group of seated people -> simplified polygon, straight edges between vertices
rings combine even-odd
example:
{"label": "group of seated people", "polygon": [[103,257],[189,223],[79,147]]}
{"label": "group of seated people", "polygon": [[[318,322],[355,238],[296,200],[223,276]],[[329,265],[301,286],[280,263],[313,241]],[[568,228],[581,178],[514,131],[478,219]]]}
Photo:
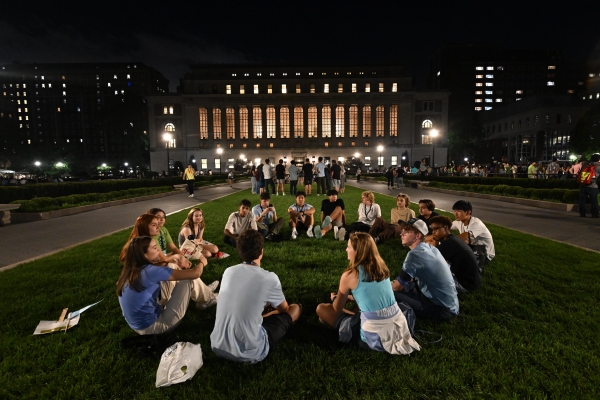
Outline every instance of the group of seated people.
{"label": "group of seated people", "polygon": [[[410,197],[399,193],[389,223],[381,217],[381,209],[370,190],[363,192],[357,222],[347,225],[343,200],[338,198],[337,190],[331,189],[321,206],[321,224],[315,226],[315,208],[305,202],[306,195],[301,191],[296,193],[296,202],[288,208],[288,222],[295,240],[299,231],[306,231],[308,237],[321,238],[332,230],[336,239],[347,243],[348,268],[341,274],[338,291],[331,294],[331,302],[319,304],[316,310],[319,321],[336,329],[340,340],[363,348],[395,354],[408,354],[421,348],[412,336],[401,307],[410,306],[417,317],[443,321],[456,317],[459,312],[458,292],[473,292],[480,286],[483,269],[494,256],[494,246],[490,232],[478,218],[472,216],[472,206],[468,201],[460,200],[453,205],[455,222],[434,212],[435,204],[429,199],[419,200],[419,217],[409,207]],[[260,268],[265,249],[264,242],[280,234],[285,222],[278,217],[268,193],[262,193],[259,204],[252,208],[249,200],[242,200],[238,210],[230,215],[224,230],[224,242],[235,247],[243,262],[225,269],[219,293],[215,293],[220,281],[205,285],[200,278],[209,258],[220,258],[219,247],[203,239],[204,223],[201,209],[192,208],[178,235],[180,246],[187,238],[203,247],[197,264],[194,268],[174,244],[164,225],[166,216],[163,210],[153,209],[139,217],[120,257],[123,268],[117,284],[117,293],[124,317],[131,328],[141,335],[169,332],[181,321],[191,298],[201,309],[217,304],[215,325],[210,337],[212,349],[216,355],[234,361],[255,363],[263,360],[275,345],[291,328],[303,312],[300,304],[288,304],[277,275]],[[398,274],[394,278],[376,246],[399,237],[402,244],[410,249]],[[356,309],[345,308],[348,301],[355,301]]]}

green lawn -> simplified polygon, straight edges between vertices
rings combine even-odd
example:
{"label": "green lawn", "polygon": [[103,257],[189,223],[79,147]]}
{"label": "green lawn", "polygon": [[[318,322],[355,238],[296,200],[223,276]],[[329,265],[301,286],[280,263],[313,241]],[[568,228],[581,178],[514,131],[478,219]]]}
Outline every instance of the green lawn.
{"label": "green lawn", "polygon": [[[421,351],[407,357],[355,350],[337,343],[336,334],[319,323],[315,313],[316,304],[327,300],[347,263],[344,243],[333,240],[331,233],[320,241],[301,236],[298,240],[266,245],[263,267],[278,274],[288,301],[302,303],[305,311],[298,324],[265,361],[255,365],[239,365],[219,359],[211,352],[209,336],[214,324],[215,308],[199,312],[192,305],[177,331],[181,340],[202,344],[204,365],[190,382],[156,390],[154,384],[158,362],[118,348],[118,341],[133,334],[122,317],[114,287],[120,271],[118,254],[129,233],[125,231],[0,273],[0,398],[96,398],[100,399],[167,398],[308,398],[600,398],[599,325],[600,284],[598,254],[489,224],[498,253],[487,269],[483,285],[476,293],[460,296],[461,316],[450,323],[438,324],[418,319],[416,327],[444,335],[441,344],[423,345]],[[242,198],[250,198],[255,205],[259,200],[247,191],[202,205],[208,226],[205,238],[220,244],[223,226]],[[56,319],[64,306],[73,311],[104,298],[103,302],[83,314],[79,325],[65,334],[31,335],[40,319]],[[210,262],[202,277],[207,283],[220,278],[226,268],[241,261],[232,247],[220,246],[233,257]],[[379,246],[383,256],[395,277],[407,252],[397,240]],[[361,191],[349,187],[344,197],[349,223],[355,220]],[[285,216],[287,207],[295,200],[289,196],[272,197],[279,216]],[[168,217],[167,226],[175,238],[186,211]],[[387,220],[395,198],[375,195]],[[311,195],[307,201],[319,210],[322,197]]]}

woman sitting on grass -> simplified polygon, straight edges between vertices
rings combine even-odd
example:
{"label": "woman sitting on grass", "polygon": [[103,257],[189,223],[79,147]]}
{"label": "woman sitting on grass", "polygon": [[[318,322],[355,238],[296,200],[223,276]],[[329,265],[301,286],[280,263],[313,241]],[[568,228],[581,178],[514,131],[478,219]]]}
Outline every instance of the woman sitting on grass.
{"label": "woman sitting on grass", "polygon": [[197,301],[197,308],[204,308],[217,303],[218,294],[212,293],[211,288],[205,286],[199,278],[206,264],[206,259],[201,256],[195,268],[184,270],[173,269],[168,267],[160,266],[160,257],[162,253],[155,241],[150,236],[140,236],[132,239],[127,246],[123,263],[123,268],[117,284],[117,295],[124,316],[128,324],[133,330],[142,335],[153,334],[161,334],[170,330],[177,326],[187,309],[190,299]]}
{"label": "woman sitting on grass", "polygon": [[[366,233],[356,232],[349,235],[347,250],[349,265],[342,275],[337,294],[332,293],[332,304],[325,303],[319,304],[316,311],[321,321],[339,330],[339,340],[346,343],[350,342],[361,348],[383,351],[393,354],[409,354],[416,350],[420,350],[420,346],[411,336],[406,320],[395,299],[389,277],[390,272],[380,255],[372,238]],[[349,298],[350,290],[359,309],[356,313],[349,311],[344,308]]]}
{"label": "woman sitting on grass", "polygon": [[160,231],[160,234],[157,236],[153,236],[153,238],[157,243],[162,251],[166,255],[175,254],[179,254],[183,255],[179,248],[175,245],[167,228],[164,226],[166,221],[166,216],[165,212],[161,209],[157,208],[152,208],[145,213],[153,215],[157,218]]}
{"label": "woman sitting on grass", "polygon": [[194,207],[189,212],[183,223],[178,237],[179,245],[182,246],[186,239],[192,240],[197,244],[202,245],[203,249],[202,253],[206,258],[213,257],[220,258],[222,255],[217,246],[203,239],[203,235],[206,225],[203,216],[203,212],[201,209]]}

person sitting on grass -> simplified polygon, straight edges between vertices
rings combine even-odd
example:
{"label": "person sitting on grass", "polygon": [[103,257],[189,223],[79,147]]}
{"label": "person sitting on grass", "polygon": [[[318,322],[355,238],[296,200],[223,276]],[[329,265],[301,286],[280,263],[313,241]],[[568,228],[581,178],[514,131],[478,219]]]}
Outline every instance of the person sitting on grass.
{"label": "person sitting on grass", "polygon": [[402,244],[410,248],[400,272],[391,285],[397,302],[404,302],[410,306],[418,317],[437,320],[446,320],[456,317],[459,312],[459,304],[457,296],[457,292],[449,266],[439,251],[433,246],[424,242],[424,238],[428,231],[426,224],[421,220],[414,218],[403,225],[402,237]]}
{"label": "person sitting on grass", "polygon": [[196,207],[194,207],[189,211],[187,216],[182,225],[182,227],[179,233],[178,240],[179,246],[183,245],[186,239],[191,240],[202,246],[202,254],[207,258],[213,257],[217,258],[221,258],[223,254],[215,244],[204,240],[203,235],[206,226],[202,210]]}
{"label": "person sitting on grass", "polygon": [[332,229],[334,230],[334,236],[337,241],[338,237],[339,229],[346,224],[345,208],[344,201],[338,198],[338,193],[336,189],[331,189],[327,192],[328,198],[322,201],[321,210],[321,216],[322,226],[314,226],[314,233],[316,238],[320,238]]}
{"label": "person sitting on grass", "polygon": [[211,292],[217,287],[219,282],[215,281],[210,287],[205,286],[200,279],[207,260],[201,256],[195,268],[184,270],[173,269],[161,265],[160,257],[162,253],[155,241],[150,236],[140,236],[132,239],[127,245],[121,274],[117,283],[117,292],[119,303],[126,321],[131,328],[140,335],[161,334],[172,330],[177,326],[186,312],[190,299],[194,300],[199,308],[206,308],[217,303],[218,294]]}
{"label": "person sitting on grass", "polygon": [[414,211],[409,208],[410,200],[409,196],[405,194],[398,194],[396,199],[397,207],[392,209],[391,210],[391,223],[387,223],[383,218],[379,217],[376,219],[368,233],[374,238],[376,244],[380,244],[390,239],[396,238],[400,238],[402,228],[401,227],[402,223],[407,221],[415,217]]}
{"label": "person sitting on grass", "polygon": [[259,231],[263,236],[269,240],[272,240],[274,236],[277,237],[285,222],[284,219],[279,219],[274,206],[270,202],[270,193],[265,192],[260,195],[260,203],[252,208],[252,213],[255,219]]}
{"label": "person sitting on grass", "polygon": [[[322,322],[337,329],[339,333],[339,340],[346,343],[351,343],[361,348],[396,354],[409,354],[416,350],[420,350],[420,346],[411,336],[407,322],[395,299],[390,282],[390,271],[381,257],[373,240],[368,234],[360,232],[351,233],[346,248],[349,265],[341,276],[337,294],[332,293],[332,303],[322,303],[318,305],[316,312]],[[349,297],[350,291],[359,309],[355,313],[344,308]]]}
{"label": "person sitting on grass", "polygon": [[314,237],[313,228],[315,208],[312,205],[305,203],[306,194],[302,191],[298,191],[296,195],[296,203],[292,205],[288,208],[289,220],[290,227],[292,228],[292,239],[296,239],[298,235],[298,230],[307,230],[307,237]]}
{"label": "person sitting on grass", "polygon": [[152,208],[145,213],[153,215],[157,218],[158,226],[161,233],[157,236],[152,237],[158,244],[162,252],[166,255],[175,254],[179,254],[183,255],[179,248],[175,245],[167,228],[164,226],[166,221],[166,216],[165,212],[161,209],[157,208]]}
{"label": "person sitting on grass", "polygon": [[455,220],[452,224],[451,230],[458,230],[459,234],[458,237],[471,247],[476,254],[479,265],[480,272],[483,272],[483,268],[488,265],[491,260],[495,257],[495,249],[492,236],[489,230],[481,220],[472,216],[472,206],[470,202],[463,200],[458,200],[452,207]]}
{"label": "person sitting on grass", "polygon": [[249,229],[258,230],[255,218],[250,212],[251,202],[244,198],[240,203],[238,212],[231,213],[224,229],[224,235],[223,239],[225,243],[235,247],[237,239],[243,232]]}
{"label": "person sitting on grass", "polygon": [[256,363],[266,358],[276,343],[284,337],[301,315],[301,306],[297,304],[288,304],[283,292],[278,276],[261,268],[261,263],[264,253],[264,239],[260,233],[252,230],[247,230],[240,235],[237,244],[237,250],[240,257],[244,261],[240,264],[227,268],[224,273],[214,328],[210,336],[212,350],[217,356],[237,362]]}
{"label": "person sitting on grass", "polygon": [[348,231],[345,231],[344,228],[340,229],[339,240],[347,241],[350,233],[358,231],[359,232],[369,232],[372,226],[375,222],[376,218],[381,217],[381,210],[379,205],[375,203],[375,197],[372,191],[366,191],[362,193],[362,198],[361,203],[358,208],[358,221],[353,223],[348,227]]}
{"label": "person sitting on grass", "polygon": [[471,248],[463,241],[459,238],[451,233],[452,220],[445,216],[437,216],[430,219],[433,238],[436,246],[449,265],[454,279],[456,288],[458,292],[471,292],[477,289],[481,284],[481,277],[478,266],[478,262]]}

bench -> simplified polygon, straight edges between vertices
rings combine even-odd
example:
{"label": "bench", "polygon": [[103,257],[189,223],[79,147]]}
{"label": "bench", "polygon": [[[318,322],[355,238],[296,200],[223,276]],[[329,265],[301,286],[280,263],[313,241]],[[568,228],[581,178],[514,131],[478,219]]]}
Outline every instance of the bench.
{"label": "bench", "polygon": [[3,226],[11,223],[10,210],[14,210],[19,208],[21,204],[0,204],[0,226]]}

